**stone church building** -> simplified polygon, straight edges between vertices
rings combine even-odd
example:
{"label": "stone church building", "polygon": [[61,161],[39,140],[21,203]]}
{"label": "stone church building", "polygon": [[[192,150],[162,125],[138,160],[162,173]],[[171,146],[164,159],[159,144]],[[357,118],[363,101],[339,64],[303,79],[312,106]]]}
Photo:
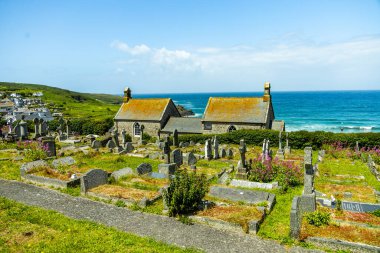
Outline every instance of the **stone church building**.
{"label": "stone church building", "polygon": [[285,131],[285,123],[281,120],[275,120],[275,118],[270,91],[270,83],[264,83],[264,95],[261,97],[210,97],[202,118],[182,117],[173,102],[170,98],[144,99],[133,99],[129,87],[124,90],[123,104],[121,106],[114,119],[119,133],[124,129],[131,136],[133,141],[139,140],[142,128],[145,134],[146,133],[152,136],[171,135],[175,129],[180,134],[215,134],[229,132],[241,129],[271,129],[281,131]]}

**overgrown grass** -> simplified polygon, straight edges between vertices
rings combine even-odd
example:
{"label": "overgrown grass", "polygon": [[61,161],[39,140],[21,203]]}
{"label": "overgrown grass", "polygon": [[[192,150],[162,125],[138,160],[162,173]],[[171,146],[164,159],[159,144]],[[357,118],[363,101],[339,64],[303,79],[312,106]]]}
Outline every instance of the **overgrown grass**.
{"label": "overgrown grass", "polygon": [[11,180],[20,180],[20,167],[22,163],[23,162],[19,162],[8,160],[10,161],[1,161],[0,164],[0,178]]}
{"label": "overgrown grass", "polygon": [[139,237],[132,234],[122,232],[115,229],[87,221],[80,221],[71,219],[53,211],[48,211],[41,208],[26,206],[4,198],[0,197],[0,252],[107,252],[197,252],[196,250],[188,249],[183,249],[156,241],[152,239]]}
{"label": "overgrown grass", "polygon": [[276,203],[271,213],[265,219],[259,230],[258,235],[267,238],[275,239],[281,241],[285,243],[291,241],[289,237],[290,225],[290,216],[291,204],[294,197],[302,194],[302,186],[290,187],[286,193],[282,193],[277,190],[271,192],[276,194]]}

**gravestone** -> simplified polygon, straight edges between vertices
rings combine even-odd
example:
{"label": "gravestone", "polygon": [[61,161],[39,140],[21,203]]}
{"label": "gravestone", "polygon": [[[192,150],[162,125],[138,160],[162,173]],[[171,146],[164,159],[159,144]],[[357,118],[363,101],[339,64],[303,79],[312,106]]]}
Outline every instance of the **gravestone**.
{"label": "gravestone", "polygon": [[177,164],[176,163],[173,163],[169,164],[160,164],[158,165],[158,169],[159,173],[167,175],[167,176],[172,175],[174,174],[177,168]]}
{"label": "gravestone", "polygon": [[301,228],[302,214],[300,208],[300,197],[294,197],[292,203],[290,215],[290,237],[291,237],[298,240],[300,236]]}
{"label": "gravestone", "polygon": [[239,179],[247,179],[248,177],[248,172],[246,160],[246,145],[244,141],[244,139],[240,140],[239,153],[240,151],[240,160],[238,164],[236,176],[235,177]]}
{"label": "gravestone", "polygon": [[151,164],[147,163],[143,163],[139,165],[136,170],[138,174],[138,175],[142,175],[147,174],[151,172],[152,172],[152,168]]}
{"label": "gravestone", "polygon": [[126,142],[124,146],[124,150],[128,153],[132,152],[134,149],[134,148],[131,142]]}
{"label": "gravestone", "polygon": [[304,157],[304,194],[312,194],[314,190],[314,169],[312,163],[312,148],[310,147],[306,147],[304,151],[305,152]]}
{"label": "gravestone", "polygon": [[176,150],[172,151],[171,156],[171,161],[177,165],[179,168],[183,163],[183,158],[182,151],[179,149],[174,149]]}
{"label": "gravestone", "polygon": [[126,168],[125,168],[115,171],[111,174],[111,178],[112,178],[116,181],[117,181],[121,178],[128,175],[133,175],[134,173],[132,169],[128,167]]}
{"label": "gravestone", "polygon": [[42,140],[42,144],[44,148],[45,146],[45,151],[48,157],[51,157],[56,156],[56,146],[54,138],[44,137]]}
{"label": "gravestone", "polygon": [[65,157],[53,160],[52,162],[52,166],[55,168],[58,168],[60,166],[69,166],[75,164],[76,162],[74,158],[70,156],[66,157]]}
{"label": "gravestone", "polygon": [[91,143],[91,147],[94,149],[102,148],[101,147],[101,142],[97,140],[95,140]]}
{"label": "gravestone", "polygon": [[292,154],[291,153],[291,149],[289,145],[288,134],[290,133],[286,133],[286,143],[285,150],[284,151],[286,155]]}
{"label": "gravestone", "polygon": [[21,140],[23,140],[27,139],[28,135],[27,123],[24,121],[24,117],[23,115],[21,121],[17,124],[16,125],[14,128],[15,133],[17,138]]}
{"label": "gravestone", "polygon": [[34,134],[34,138],[36,138],[40,137],[39,126],[39,120],[38,118],[34,118],[33,122],[34,124],[34,129],[35,133]]}
{"label": "gravestone", "polygon": [[164,157],[166,164],[170,164],[170,148],[169,143],[170,142],[166,141],[165,140],[163,149]]}
{"label": "gravestone", "polygon": [[225,199],[237,202],[242,201],[249,204],[253,204],[260,203],[264,201],[270,201],[275,202],[275,196],[274,194],[263,191],[251,190],[245,190],[233,188],[224,187],[212,186],[210,189],[209,195],[215,197],[223,199]]}
{"label": "gravestone", "polygon": [[93,169],[85,173],[81,178],[81,192],[84,193],[85,193],[91,189],[96,187],[100,185],[107,184],[108,182],[108,173],[100,169]]}
{"label": "gravestone", "polygon": [[183,148],[184,147],[184,143],[182,142],[179,143],[179,148]]}
{"label": "gravestone", "polygon": [[213,144],[214,154],[213,158],[215,159],[219,159],[219,143],[216,135],[214,138]]}
{"label": "gravestone", "polygon": [[32,171],[33,169],[41,167],[47,167],[49,166],[47,162],[44,160],[38,160],[36,161],[30,162],[22,164],[20,171],[21,175],[23,175]]}
{"label": "gravestone", "polygon": [[125,145],[127,142],[127,137],[126,130],[123,128],[121,132],[122,142],[122,146],[125,147]]}
{"label": "gravestone", "polygon": [[221,157],[224,158],[227,156],[227,153],[225,149],[223,148],[221,148],[220,153]]}
{"label": "gravestone", "polygon": [[143,137],[145,127],[146,126],[142,125],[140,127],[140,134],[139,138],[140,136],[138,143],[139,147],[140,146],[144,144]]}
{"label": "gravestone", "polygon": [[360,148],[359,147],[359,143],[360,142],[356,141],[355,150],[355,152],[359,152]]}
{"label": "gravestone", "polygon": [[179,146],[178,133],[177,129],[176,128],[173,132],[173,144],[176,148],[177,147]]}
{"label": "gravestone", "polygon": [[190,147],[195,146],[195,145],[194,141],[190,141],[189,144]]}
{"label": "gravestone", "polygon": [[212,151],[211,140],[209,139],[207,139],[205,143],[205,157],[207,160],[211,160],[212,158]]}
{"label": "gravestone", "polygon": [[182,147],[187,148],[185,147],[189,147],[189,142],[183,142]]}
{"label": "gravestone", "polygon": [[228,148],[227,151],[227,158],[229,159],[233,159],[233,152],[231,148]]}
{"label": "gravestone", "polygon": [[116,147],[116,145],[114,141],[113,140],[109,140],[106,145],[107,148],[111,150],[112,149]]}
{"label": "gravestone", "polygon": [[190,153],[185,153],[183,159],[184,157],[184,163],[187,165],[192,165],[196,164],[197,160],[195,156],[192,152],[188,152]]}

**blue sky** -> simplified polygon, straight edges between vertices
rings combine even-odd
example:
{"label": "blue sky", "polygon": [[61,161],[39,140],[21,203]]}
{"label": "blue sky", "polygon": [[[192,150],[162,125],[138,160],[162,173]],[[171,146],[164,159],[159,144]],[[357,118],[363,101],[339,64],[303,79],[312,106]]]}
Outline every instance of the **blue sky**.
{"label": "blue sky", "polygon": [[261,91],[265,81],[270,81],[274,91],[301,90],[337,90],[380,89],[380,0],[349,1],[337,0],[238,1],[205,0],[193,1],[164,1],[158,0],[142,1],[100,1],[94,0],[36,1],[0,0],[0,81],[39,83],[78,91],[112,93],[121,93],[125,86],[130,86],[134,92],[143,93],[238,91]]}

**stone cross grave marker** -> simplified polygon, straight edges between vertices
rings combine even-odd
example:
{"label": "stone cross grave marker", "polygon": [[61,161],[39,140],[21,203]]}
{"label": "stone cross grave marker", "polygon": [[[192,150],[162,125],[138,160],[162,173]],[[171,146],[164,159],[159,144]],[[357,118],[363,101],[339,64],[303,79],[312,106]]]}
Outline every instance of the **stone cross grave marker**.
{"label": "stone cross grave marker", "polygon": [[214,137],[213,145],[214,153],[214,157],[212,158],[216,159],[219,159],[219,143],[217,137],[217,136]]}
{"label": "stone cross grave marker", "polygon": [[211,140],[209,139],[207,139],[205,145],[205,157],[207,160],[211,160],[212,156],[212,151]]}

